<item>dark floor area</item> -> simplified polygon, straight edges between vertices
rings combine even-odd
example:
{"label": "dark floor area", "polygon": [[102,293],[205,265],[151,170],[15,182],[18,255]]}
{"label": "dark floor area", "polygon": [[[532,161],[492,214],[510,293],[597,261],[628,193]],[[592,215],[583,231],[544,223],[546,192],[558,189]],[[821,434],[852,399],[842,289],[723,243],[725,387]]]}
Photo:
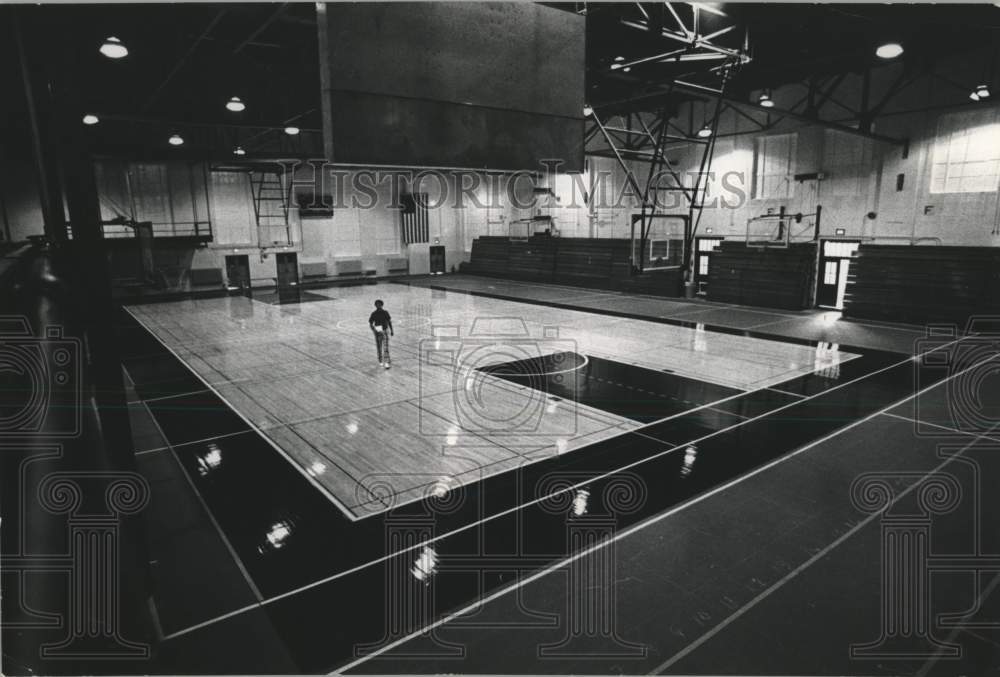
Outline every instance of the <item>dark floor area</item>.
{"label": "dark floor area", "polygon": [[[426,500],[375,518],[351,522],[313,490],[263,439],[124,313],[120,323],[132,349],[124,363],[134,386],[133,427],[141,440],[140,469],[153,483],[152,542],[157,608],[165,637],[157,671],[211,673],[216,671],[414,673],[513,673],[914,674],[985,674],[997,664],[997,626],[941,622],[941,615],[976,609],[977,618],[997,618],[995,540],[954,527],[975,522],[983,535],[996,532],[1000,513],[979,496],[1000,467],[990,466],[993,428],[975,428],[976,412],[956,417],[947,392],[956,387],[977,387],[983,402],[996,403],[1000,382],[978,376],[997,355],[963,340],[973,358],[956,359],[953,345],[920,343],[918,330],[837,323],[816,338],[815,315],[763,317],[748,330],[748,310],[622,296],[613,303],[580,289],[525,287],[528,302],[557,304],[612,315],[641,308],[658,312],[652,318],[680,324],[684,315],[712,313],[718,330],[782,337],[799,344],[827,340],[832,331],[859,340],[842,342],[861,358],[751,394],[588,356],[562,354],[559,365],[589,360],[589,370],[556,382],[554,364],[512,364],[491,369],[495,375],[646,423],[636,431],[472,485],[454,496]],[[920,530],[919,581],[903,601],[885,600],[896,579],[879,564],[890,543],[883,535],[895,527]],[[485,293],[475,280],[456,278],[460,293]],[[960,656],[936,657],[935,651],[954,643],[964,648]],[[914,346],[951,360],[910,359]]]}

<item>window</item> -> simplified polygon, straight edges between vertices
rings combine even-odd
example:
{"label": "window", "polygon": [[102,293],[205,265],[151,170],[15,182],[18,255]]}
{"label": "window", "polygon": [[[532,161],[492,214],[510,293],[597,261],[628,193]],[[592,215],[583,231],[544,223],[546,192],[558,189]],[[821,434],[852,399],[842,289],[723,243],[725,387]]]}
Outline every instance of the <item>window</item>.
{"label": "window", "polygon": [[698,239],[698,246],[697,244],[698,251],[712,251],[722,242],[723,238],[707,238],[703,237]]}
{"label": "window", "polygon": [[130,167],[129,177],[132,190],[132,196],[137,221],[151,221],[154,225],[172,224],[173,218],[171,207],[166,198],[170,193],[167,169],[166,165],[154,164],[135,164]]}
{"label": "window", "polygon": [[1000,177],[1000,124],[997,120],[996,109],[944,115],[939,119],[937,136],[934,144],[930,185],[930,193],[996,192]]}
{"label": "window", "polygon": [[394,218],[383,220],[376,223],[375,231],[376,241],[376,254],[398,254],[400,250],[398,228]]}
{"label": "window", "polygon": [[829,285],[837,284],[837,276],[838,262],[834,261],[825,261],[824,278],[824,284]]}
{"label": "window", "polygon": [[334,247],[334,255],[340,257],[361,255],[360,225],[355,215],[344,212],[342,218],[334,218],[333,223]]}
{"label": "window", "polygon": [[854,252],[858,249],[859,245],[857,242],[835,241],[824,241],[824,256],[832,258],[851,258]]}
{"label": "window", "polygon": [[796,139],[796,134],[777,135],[757,138],[754,171],[754,198],[759,199],[782,198],[790,197],[792,193]]}
{"label": "window", "polygon": [[[152,222],[155,235],[193,235],[211,232],[208,203],[209,197],[205,165],[181,163],[130,163],[106,160],[95,163],[99,203],[103,220],[109,220],[121,217]],[[103,231],[106,237],[130,237],[135,233],[129,226],[105,224]],[[245,182],[244,175],[240,174],[236,178]],[[238,199],[245,199],[242,193]]]}

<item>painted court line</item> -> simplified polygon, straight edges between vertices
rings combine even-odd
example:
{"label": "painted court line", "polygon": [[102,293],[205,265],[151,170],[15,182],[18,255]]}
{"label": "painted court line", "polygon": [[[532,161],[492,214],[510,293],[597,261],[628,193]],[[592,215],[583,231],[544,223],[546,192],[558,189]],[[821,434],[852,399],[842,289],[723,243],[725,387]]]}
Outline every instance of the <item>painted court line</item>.
{"label": "painted court line", "polygon": [[[407,282],[396,283],[426,289],[438,289],[444,291],[535,305],[546,305],[559,309],[574,310],[648,321],[661,320],[660,324],[678,322],[689,322],[693,320],[682,317],[677,312],[654,316],[642,316],[636,313],[614,311],[606,308],[577,306],[563,308],[551,305],[558,302],[549,302],[512,296],[506,296],[477,289],[448,288],[433,284],[426,286]],[[847,327],[860,327],[890,331],[901,331],[919,336],[924,334],[924,329],[915,326],[890,323],[873,323],[849,318],[837,320]],[[700,301],[710,308],[744,310],[746,307],[734,305]],[[792,315],[776,314],[786,320],[806,320],[817,317],[818,313]],[[816,338],[806,339],[785,334],[776,336],[773,340],[816,341]],[[740,330],[742,328],[715,322],[711,325],[717,329]],[[641,298],[662,299],[662,297],[647,297],[643,295],[624,295],[620,298]],[[881,349],[876,346],[867,346],[871,349]],[[778,324],[783,321],[776,321],[768,324]]]}
{"label": "painted court line", "polygon": [[804,399],[806,396],[799,393],[795,393],[777,388],[773,387],[765,388],[765,389],[780,393],[802,399]]}
{"label": "painted court line", "polygon": [[[210,384],[194,371],[189,364],[178,355],[171,347],[167,345],[151,330],[127,307],[122,306],[128,313],[176,359],[198,378],[218,397],[252,430],[258,430],[256,426],[239,411]],[[283,450],[266,435],[261,435],[267,442],[311,484],[315,487],[345,514],[352,521],[358,520],[343,504],[312,477]],[[151,410],[149,416],[153,416]],[[164,440],[168,439],[164,434]]]}
{"label": "painted court line", "polygon": [[954,434],[974,437],[983,441],[998,442],[998,438],[989,437],[988,434],[964,431],[951,427],[918,420],[913,418],[889,412],[885,412],[885,416],[907,421],[917,425],[930,427]]}
{"label": "painted court line", "polygon": [[[945,645],[952,644],[963,631],[972,636],[995,647],[1000,648],[995,639],[990,639],[972,631],[969,627],[957,624],[943,641]],[[974,603],[973,609],[980,609],[983,601],[988,598],[1000,583],[1000,574],[996,574],[988,585],[984,587]],[[943,657],[944,647],[942,647],[935,655],[924,664],[914,677],[925,677]],[[998,651],[994,650],[993,655],[995,660]]]}
{"label": "painted court line", "polygon": [[[850,430],[909,400],[939,384],[935,384],[869,415],[768,463],[748,473],[662,513],[615,534],[611,539],[586,549],[492,594],[442,618],[407,636],[395,641],[364,657],[347,664],[330,674],[343,673],[404,643],[415,637],[425,633],[551,573],[614,542],[648,527],[680,511],[748,479]],[[857,529],[853,529],[746,605],[709,633],[715,634],[730,622],[747,611],[754,604],[761,600],[799,572],[841,543]],[[651,672],[659,672],[682,657],[680,653]],[[707,635],[687,647],[691,650],[711,638]],[[981,362],[946,379],[950,379],[978,366]],[[931,472],[935,472],[954,459],[950,458]],[[863,524],[869,522],[876,517],[877,513],[869,517]],[[963,451],[972,445],[974,441],[965,447]],[[996,358],[987,358],[983,362]]]}
{"label": "painted court line", "polygon": [[151,398],[141,398],[135,402],[156,402],[182,396],[201,393],[205,392],[209,392],[208,389],[203,388],[197,390],[189,391],[162,396]]}
{"label": "painted court line", "polygon": [[[907,357],[899,362],[828,389],[816,395],[807,397],[756,417],[742,421],[733,426],[702,437],[696,440],[675,446],[644,434],[648,438],[666,445],[667,449],[614,470],[599,475],[565,488],[552,494],[534,499],[521,505],[498,513],[409,547],[352,568],[299,587],[263,601],[262,604],[269,604],[325,584],[403,554],[423,547],[438,540],[463,532],[540,502],[548,500],[554,496],[597,482],[684,448],[689,445],[764,417],[782,409],[797,405],[806,400],[840,389],[878,373],[911,362],[914,358]],[[692,500],[657,516],[656,520],[666,517],[680,509],[714,494],[764,470],[860,424],[944,382],[944,380],[899,400],[865,418],[852,423],[804,446],[798,450],[784,456]],[[661,419],[643,427],[649,427],[718,403],[717,402]],[[962,337],[927,351],[923,354],[943,349],[970,337]],[[556,569],[572,559],[568,559],[541,572],[542,574]],[[978,363],[946,379],[949,380],[977,366]],[[173,634],[169,638],[180,636],[190,631],[186,629]],[[621,533],[625,535],[638,529],[639,524]],[[739,393],[720,402],[744,395],[746,393]],[[632,431],[641,434],[642,428]],[[479,602],[465,609],[475,608]],[[535,580],[533,576],[525,581]]]}
{"label": "painted court line", "polygon": [[[217,533],[236,564],[257,600],[262,600],[263,596],[250,576],[248,571],[203,498],[186,471],[175,451],[170,446],[170,451],[182,474]],[[152,413],[147,406],[147,410],[155,425],[165,440],[166,437]]]}
{"label": "painted court line", "polygon": [[[973,439],[965,446],[897,495],[884,510],[872,513],[805,562],[796,568],[706,633],[664,662],[646,674],[657,674],[661,673],[700,647],[772,594],[838,547],[859,531],[881,517],[883,513],[922,484],[924,480],[936,474],[976,443],[979,439]],[[995,430],[1000,424],[999,423],[990,430]]]}

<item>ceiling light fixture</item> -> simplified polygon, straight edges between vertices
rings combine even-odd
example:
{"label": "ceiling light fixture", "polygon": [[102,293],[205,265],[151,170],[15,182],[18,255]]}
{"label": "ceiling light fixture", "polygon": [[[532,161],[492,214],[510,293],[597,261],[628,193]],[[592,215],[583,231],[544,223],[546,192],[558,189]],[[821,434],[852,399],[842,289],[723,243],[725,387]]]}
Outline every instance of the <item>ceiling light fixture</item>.
{"label": "ceiling light fixture", "polygon": [[623,67],[620,63],[614,63],[610,66],[611,70],[617,70]]}
{"label": "ceiling light fixture", "polygon": [[232,96],[226,104],[227,109],[233,112],[242,112],[246,107],[240,98],[236,96]]}
{"label": "ceiling light fixture", "polygon": [[697,136],[701,138],[706,138],[712,136],[713,132],[709,123],[707,123],[697,132]]}
{"label": "ceiling light fixture", "polygon": [[759,105],[763,107],[770,108],[774,107],[774,102],[771,97],[770,90],[763,90],[759,97],[758,101]]}
{"label": "ceiling light fixture", "polygon": [[241,147],[243,146],[238,146],[234,149],[233,153],[238,156],[242,156],[246,155],[246,151]]}
{"label": "ceiling light fixture", "polygon": [[593,108],[589,105],[585,104],[582,111],[585,117],[589,117],[593,112]]}
{"label": "ceiling light fixture", "polygon": [[617,62],[623,62],[625,59],[625,57],[620,55],[615,57],[614,56],[614,61]]}
{"label": "ceiling light fixture", "polygon": [[112,59],[119,59],[128,55],[128,50],[122,42],[117,37],[109,36],[104,42],[98,50],[105,56]]}
{"label": "ceiling light fixture", "polygon": [[82,120],[83,124],[88,125],[95,125],[99,123],[99,119],[96,115],[88,114],[83,116]]}
{"label": "ceiling light fixture", "polygon": [[171,145],[175,146],[179,146],[184,144],[184,139],[180,135],[175,133],[169,137],[168,141]]}
{"label": "ceiling light fixture", "polygon": [[981,84],[976,87],[975,92],[979,100],[988,99],[991,95],[987,85],[985,84]]}
{"label": "ceiling light fixture", "polygon": [[627,73],[631,71],[631,67],[625,67],[621,70],[626,73]]}
{"label": "ceiling light fixture", "polygon": [[300,128],[293,126],[287,126],[284,128],[284,132],[289,135],[298,135],[300,132]]}
{"label": "ceiling light fixture", "polygon": [[876,50],[876,54],[879,58],[886,59],[892,59],[897,57],[903,53],[904,49],[899,43],[890,42],[880,45]]}

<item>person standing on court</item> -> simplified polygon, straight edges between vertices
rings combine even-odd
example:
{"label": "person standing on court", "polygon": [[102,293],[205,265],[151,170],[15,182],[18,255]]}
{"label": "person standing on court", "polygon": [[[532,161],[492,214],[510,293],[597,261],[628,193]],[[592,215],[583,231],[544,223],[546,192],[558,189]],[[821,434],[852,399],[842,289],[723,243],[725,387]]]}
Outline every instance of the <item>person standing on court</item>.
{"label": "person standing on court", "polygon": [[369,318],[369,324],[375,336],[377,353],[379,363],[386,369],[390,369],[389,337],[394,334],[390,315],[387,311],[383,309],[384,302],[380,299],[375,301],[376,310],[372,312]]}

